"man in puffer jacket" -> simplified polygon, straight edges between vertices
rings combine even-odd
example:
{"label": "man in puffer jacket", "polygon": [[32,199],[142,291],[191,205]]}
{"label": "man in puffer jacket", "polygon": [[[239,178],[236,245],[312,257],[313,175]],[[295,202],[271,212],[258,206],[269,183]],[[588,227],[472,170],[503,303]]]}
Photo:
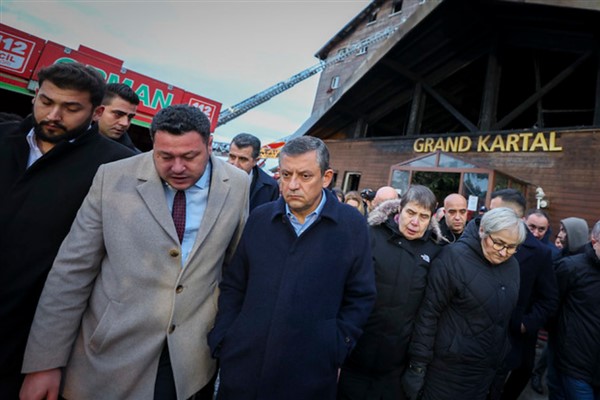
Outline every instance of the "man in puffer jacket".
{"label": "man in puffer jacket", "polygon": [[586,244],[579,254],[561,259],[554,267],[558,278],[561,303],[558,316],[554,365],[557,371],[557,376],[562,386],[566,400],[600,398],[600,239],[600,220],[592,229],[591,242]]}
{"label": "man in puffer jacket", "polygon": [[377,298],[375,307],[355,348],[342,368],[338,389],[338,399],[351,400],[365,400],[369,399],[398,400],[406,398],[400,386],[400,378],[407,365],[407,350],[414,324],[415,316],[424,294],[430,263],[440,251],[440,232],[436,220],[432,216],[436,203],[435,195],[427,187],[416,185],[410,187],[401,200],[387,200],[369,214],[371,246],[376,276]]}
{"label": "man in puffer jacket", "polygon": [[402,385],[410,399],[418,399],[420,391],[424,400],[454,400],[458,399],[481,400],[486,398],[491,383],[509,348],[508,329],[511,314],[517,302],[519,287],[519,265],[513,255],[526,236],[524,224],[512,209],[500,207],[487,212],[481,219],[477,237],[463,234],[458,242],[445,248],[433,263],[429,274],[425,297],[419,310],[409,350],[410,360],[409,367],[402,379]]}

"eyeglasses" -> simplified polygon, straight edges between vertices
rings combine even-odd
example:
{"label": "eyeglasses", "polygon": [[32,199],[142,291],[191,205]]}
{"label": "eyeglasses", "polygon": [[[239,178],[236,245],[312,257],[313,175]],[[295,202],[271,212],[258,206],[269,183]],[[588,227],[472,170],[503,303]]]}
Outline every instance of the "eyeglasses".
{"label": "eyeglasses", "polygon": [[497,251],[501,251],[505,249],[506,249],[507,254],[513,254],[517,252],[518,246],[517,244],[508,245],[502,242],[495,240],[489,233],[488,237],[491,239],[492,243],[492,247]]}

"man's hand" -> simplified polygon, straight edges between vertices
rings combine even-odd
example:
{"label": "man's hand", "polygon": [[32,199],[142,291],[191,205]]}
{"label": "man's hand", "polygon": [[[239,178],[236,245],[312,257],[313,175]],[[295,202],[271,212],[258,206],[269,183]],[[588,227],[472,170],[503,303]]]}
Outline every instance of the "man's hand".
{"label": "man's hand", "polygon": [[57,400],[61,378],[61,370],[58,368],[31,373],[26,375],[20,391],[20,400]]}
{"label": "man's hand", "polygon": [[413,400],[420,398],[422,389],[424,385],[425,381],[426,368],[424,365],[411,363],[405,372],[401,380],[401,385],[408,399]]}

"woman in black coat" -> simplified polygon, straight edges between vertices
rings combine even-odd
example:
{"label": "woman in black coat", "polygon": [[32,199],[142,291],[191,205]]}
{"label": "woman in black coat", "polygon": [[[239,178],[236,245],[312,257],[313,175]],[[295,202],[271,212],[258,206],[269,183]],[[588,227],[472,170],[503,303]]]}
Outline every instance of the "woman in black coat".
{"label": "woman in black coat", "polygon": [[409,351],[410,357],[409,367],[401,383],[410,399],[418,398],[420,391],[424,400],[485,399],[492,380],[509,348],[508,335],[508,326],[511,314],[517,302],[519,286],[519,266],[513,255],[525,238],[525,227],[513,210],[501,207],[487,212],[482,218],[477,236],[467,234],[454,244],[446,247],[432,265],[424,300],[419,311]]}
{"label": "woman in black coat", "polygon": [[431,217],[435,209],[436,201],[435,195],[425,186],[412,186],[400,200],[390,200],[383,203],[369,214],[371,245],[376,277],[377,293],[376,304],[363,331],[362,335],[349,358],[343,366],[338,387],[338,399],[353,400],[383,399],[396,400],[403,399],[404,395],[400,385],[400,378],[407,365],[407,351],[416,313],[423,297],[430,263],[440,251],[440,232],[435,219]]}

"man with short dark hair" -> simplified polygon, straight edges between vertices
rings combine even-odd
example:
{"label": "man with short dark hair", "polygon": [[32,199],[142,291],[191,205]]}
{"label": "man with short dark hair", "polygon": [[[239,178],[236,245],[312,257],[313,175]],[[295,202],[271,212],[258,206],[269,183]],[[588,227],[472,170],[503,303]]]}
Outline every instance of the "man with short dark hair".
{"label": "man with short dark hair", "polygon": [[233,138],[230,144],[228,160],[229,163],[243,170],[248,174],[251,183],[250,188],[250,211],[262,204],[279,199],[279,188],[276,180],[263,171],[257,164],[259,159],[261,144],[260,140],[256,137],[247,133],[240,133]]}
{"label": "man with short dark hair", "polygon": [[153,119],[150,129],[154,151],[100,167],[69,234],[65,239],[46,282],[29,336],[23,366],[26,376],[21,393],[21,400],[56,398],[60,386],[64,397],[70,399],[188,399],[193,396],[198,400],[212,399],[216,363],[211,359],[206,336],[214,321],[221,269],[234,252],[247,216],[248,180],[244,173],[213,156],[209,120],[200,109],[186,105],[174,105],[160,110]]}
{"label": "man with short dark hair", "polygon": [[254,210],[250,216],[232,264],[224,271],[217,317],[208,339],[213,355],[220,360],[220,382],[218,400],[270,399],[305,400],[309,399],[334,400],[339,368],[356,343],[375,301],[374,275],[368,231],[363,216],[351,207],[336,200],[328,188],[334,172],[329,166],[329,151],[319,138],[303,136],[287,142],[279,154],[281,197]]}
{"label": "man with short dark hair", "polygon": [[139,154],[140,150],[135,147],[130,138],[127,131],[132,121],[136,114],[140,101],[138,96],[129,85],[121,83],[113,83],[106,86],[106,92],[102,102],[104,109],[101,115],[97,118],[98,128],[101,134],[129,148]]}
{"label": "man with short dark hair", "polygon": [[[517,305],[511,316],[509,331],[512,347],[504,361],[504,366],[499,371],[491,392],[491,399],[516,399],[526,386],[530,378],[534,365],[537,336],[538,331],[556,310],[558,306],[558,291],[556,279],[552,266],[552,255],[551,250],[537,239],[527,228],[527,235],[525,240],[518,249],[515,257],[519,263],[520,277],[519,295]],[[491,193],[490,209],[501,207],[512,208],[522,220],[526,207],[526,201],[523,195],[517,189],[502,189]],[[510,377],[506,378],[510,371]]]}
{"label": "man with short dark hair", "polygon": [[43,285],[60,245],[70,228],[77,211],[89,189],[94,175],[101,164],[127,157],[133,154],[130,150],[99,135],[97,128],[91,124],[93,116],[100,113],[105,84],[101,76],[95,69],[76,63],[61,63],[42,68],[38,74],[39,87],[33,99],[32,114],[23,121],[3,125],[0,134],[0,263],[0,323],[0,394],[3,399],[16,399],[22,382],[21,367],[27,337]]}

